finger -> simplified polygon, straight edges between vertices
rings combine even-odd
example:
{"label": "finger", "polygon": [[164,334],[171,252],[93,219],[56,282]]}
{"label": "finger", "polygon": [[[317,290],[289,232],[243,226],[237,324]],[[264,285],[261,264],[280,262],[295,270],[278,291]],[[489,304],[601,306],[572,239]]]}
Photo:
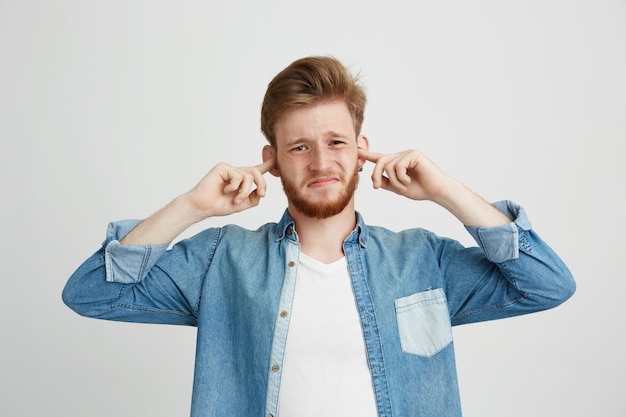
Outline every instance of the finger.
{"label": "finger", "polygon": [[246,197],[240,204],[236,204],[234,211],[237,212],[243,211],[256,206],[259,204],[261,197],[258,193],[256,189],[250,193]]}
{"label": "finger", "polygon": [[405,153],[401,153],[394,159],[393,164],[394,174],[399,183],[401,183],[404,185],[409,185],[411,182],[411,177],[407,174],[413,163],[410,154]]}
{"label": "finger", "polygon": [[395,160],[388,163],[385,170],[388,180],[389,180],[387,186],[392,187],[394,192],[402,193],[406,191],[404,184],[399,180],[398,175],[398,164]]}
{"label": "finger", "polygon": [[226,184],[223,189],[223,193],[227,194],[238,191],[240,187],[241,182],[243,181],[242,174],[233,169],[228,169],[222,176],[222,180]]}
{"label": "finger", "polygon": [[239,204],[243,203],[246,198],[251,194],[253,185],[254,183],[253,179],[254,179],[253,175],[242,175],[242,179],[237,190],[237,193],[234,199],[235,204]]}
{"label": "finger", "polygon": [[400,182],[404,185],[409,185],[411,182],[411,178],[408,174],[408,166],[405,164],[400,163],[395,165],[395,170],[396,176],[399,182]]}
{"label": "finger", "polygon": [[380,188],[389,191],[393,192],[400,195],[406,195],[407,189],[403,186],[398,187],[397,185],[393,184],[390,179],[384,176],[381,179],[381,184]]}
{"label": "finger", "polygon": [[376,162],[385,154],[379,153],[371,152],[363,148],[358,148],[358,156],[365,159],[370,162]]}
{"label": "finger", "polygon": [[255,168],[262,174],[266,173],[270,170],[275,167],[276,161],[276,159],[277,158],[273,157],[268,159],[261,164],[258,165],[253,168]]}
{"label": "finger", "polygon": [[248,197],[248,203],[249,207],[253,207],[258,205],[262,196],[258,194],[258,189],[255,189]]}
{"label": "finger", "polygon": [[267,186],[261,170],[257,169],[257,167],[253,167],[251,171],[256,186],[256,190],[255,190],[259,197],[264,197],[265,195]]}
{"label": "finger", "polygon": [[382,178],[386,168],[389,159],[389,155],[377,154],[379,155],[376,160],[375,166],[371,176],[374,188],[377,189],[382,185]]}
{"label": "finger", "polygon": [[396,192],[396,191],[391,184],[390,180],[386,177],[384,175],[381,179],[381,183],[380,188],[386,190]]}

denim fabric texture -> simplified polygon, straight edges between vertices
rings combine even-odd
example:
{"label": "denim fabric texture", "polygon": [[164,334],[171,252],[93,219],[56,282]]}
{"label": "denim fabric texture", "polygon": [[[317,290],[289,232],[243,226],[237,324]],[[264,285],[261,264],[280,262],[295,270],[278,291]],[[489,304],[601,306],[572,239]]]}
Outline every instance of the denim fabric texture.
{"label": "denim fabric texture", "polygon": [[[232,225],[205,230],[172,246],[123,246],[118,243],[138,222],[124,221],[110,224],[103,246],[81,265],[68,281],[63,292],[63,301],[79,314],[90,317],[133,322],[198,326],[197,350],[191,411],[191,417],[255,416],[259,417],[276,416],[281,382],[282,362],[288,331],[300,249],[294,223],[286,211],[279,223],[269,223],[254,231]],[[457,242],[418,228],[397,232],[374,226],[366,226],[359,214],[356,227],[343,244],[363,333],[379,417],[458,417],[461,413],[451,326],[526,314],[555,307],[574,294],[575,284],[567,267],[533,230],[522,208],[506,200],[495,205],[515,222],[495,228],[467,228],[479,246],[466,248]]]}

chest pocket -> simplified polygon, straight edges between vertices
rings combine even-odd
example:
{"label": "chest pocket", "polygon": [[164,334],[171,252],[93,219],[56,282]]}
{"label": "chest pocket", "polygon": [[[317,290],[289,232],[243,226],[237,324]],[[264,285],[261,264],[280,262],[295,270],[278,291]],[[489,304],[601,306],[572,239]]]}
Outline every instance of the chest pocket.
{"label": "chest pocket", "polygon": [[395,304],[396,315],[401,346],[403,352],[430,358],[452,342],[452,334],[450,320],[444,293],[442,289],[438,288],[413,294],[409,296],[396,299]]}

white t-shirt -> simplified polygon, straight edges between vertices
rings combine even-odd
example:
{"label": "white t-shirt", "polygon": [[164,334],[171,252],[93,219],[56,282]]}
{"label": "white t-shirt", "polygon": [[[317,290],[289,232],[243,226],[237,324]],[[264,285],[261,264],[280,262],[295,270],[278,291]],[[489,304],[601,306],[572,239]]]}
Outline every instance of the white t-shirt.
{"label": "white t-shirt", "polygon": [[363,417],[376,417],[377,413],[370,371],[367,362],[364,340],[345,258],[329,264],[325,264],[301,253],[298,267],[295,291],[284,358],[280,392],[278,417],[318,417],[322,416]]}

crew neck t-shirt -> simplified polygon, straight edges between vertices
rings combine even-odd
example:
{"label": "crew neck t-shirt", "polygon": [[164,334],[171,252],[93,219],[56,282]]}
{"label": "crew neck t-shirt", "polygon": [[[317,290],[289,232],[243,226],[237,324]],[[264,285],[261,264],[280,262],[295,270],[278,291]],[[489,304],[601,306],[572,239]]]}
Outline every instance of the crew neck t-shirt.
{"label": "crew neck t-shirt", "polygon": [[377,412],[371,377],[367,361],[363,335],[345,258],[326,264],[300,252],[294,296],[282,370],[278,417],[315,417],[331,415],[346,417],[377,417]]}

